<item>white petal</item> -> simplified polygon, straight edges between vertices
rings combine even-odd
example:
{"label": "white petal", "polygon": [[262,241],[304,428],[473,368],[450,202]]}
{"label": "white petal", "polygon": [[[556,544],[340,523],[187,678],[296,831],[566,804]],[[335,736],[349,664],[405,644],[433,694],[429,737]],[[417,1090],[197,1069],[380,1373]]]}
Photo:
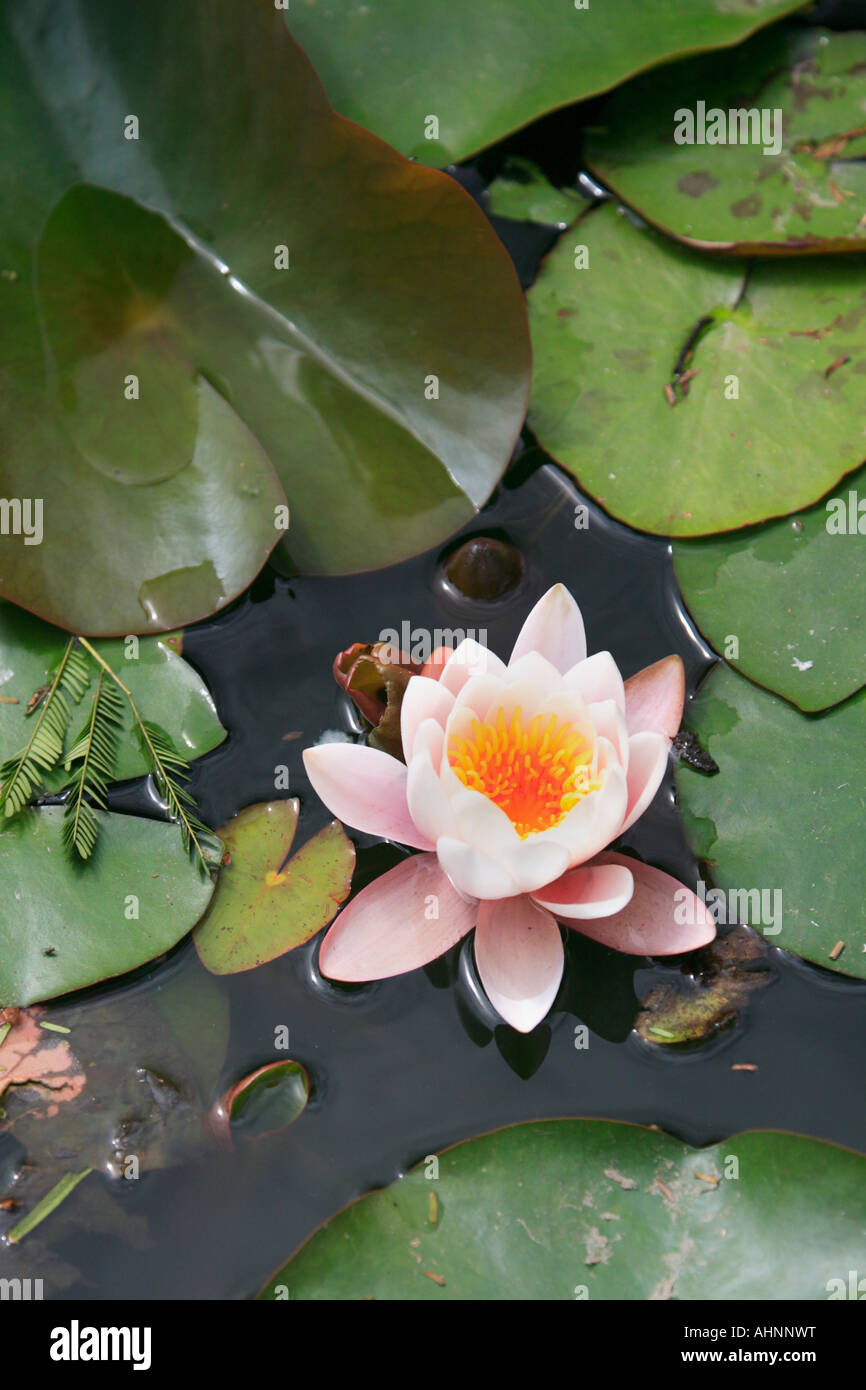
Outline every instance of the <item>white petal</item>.
{"label": "white petal", "polygon": [[483,902],[479,905],[474,950],[479,976],[489,999],[505,1021],[520,1032],[529,1033],[547,1014],[557,994],[563,973],[564,955],[560,931],[553,917],[525,895],[499,903]]}
{"label": "white petal", "polygon": [[568,871],[559,880],[549,883],[545,889],[533,894],[534,899],[560,919],[577,920],[590,920],[615,914],[628,904],[634,892],[634,880],[630,868],[622,863],[600,864],[594,861]]}
{"label": "white petal", "polygon": [[567,671],[563,679],[567,688],[580,693],[587,704],[611,699],[615,700],[620,710],[625,711],[625,691],[623,679],[617,665],[609,651],[601,651],[590,656]]}
{"label": "white petal", "polygon": [[434,843],[442,836],[453,836],[458,833],[454,816],[450,803],[427,750],[417,751],[409,765],[407,783],[407,804],[415,826]]}
{"label": "white petal", "polygon": [[500,677],[493,675],[478,675],[470,678],[462,688],[454,700],[453,710],[465,708],[472,710],[480,720],[484,720],[488,709],[506,690],[506,682]]}
{"label": "white petal", "polygon": [[601,863],[626,866],[634,879],[634,895],[623,909],[609,917],[574,923],[575,928],[584,934],[616,950],[627,954],[661,956],[691,951],[707,944],[716,934],[715,921],[704,903],[690,890],[669,875],[644,863],[608,851],[598,858]]}
{"label": "white petal", "polygon": [[535,892],[562,875],[568,867],[570,857],[566,846],[557,843],[553,837],[546,839],[533,834],[520,842],[516,850],[506,851],[503,856],[503,862],[516,879],[524,893]]}
{"label": "white petal", "polygon": [[652,801],[664,776],[668,761],[668,742],[665,735],[646,731],[632,736],[629,741],[628,802],[624,821],[619,833],[624,832],[644,813]]}
{"label": "white petal", "polygon": [[449,803],[457,825],[456,837],[493,858],[498,859],[504,851],[518,848],[520,841],[513,823],[502,808],[481,793],[464,787],[450,798]]}
{"label": "white petal", "polygon": [[513,896],[519,892],[518,886],[507,870],[488,856],[455,838],[443,837],[435,844],[441,866],[459,892],[471,898],[496,900]]}
{"label": "white petal", "polygon": [[409,812],[407,801],[407,768],[389,754],[360,745],[333,743],[314,746],[304,751],[304,764],[313,789],[335,817],[354,828],[428,851],[434,843],[416,828]]}
{"label": "white petal", "polygon": [[586,657],[586,641],[583,621],[578,606],[565,586],[560,583],[553,586],[534,606],[523,625],[514,646],[509,663],[510,666],[529,652],[538,652],[552,663],[562,674]]}
{"label": "white petal", "polygon": [[444,728],[454,702],[452,693],[441,686],[440,682],[423,676],[414,676],[409,681],[404,692],[400,715],[402,744],[404,758],[408,765],[411,758],[418,729],[425,720],[433,718]]}
{"label": "white petal", "polygon": [[[426,752],[434,768],[438,768],[441,761],[444,745],[444,731],[438,721],[431,718],[422,722],[415,735],[413,757]],[[408,763],[411,767],[411,758]]]}
{"label": "white petal", "polygon": [[588,712],[598,735],[607,739],[613,746],[620,764],[627,770],[629,755],[629,741],[625,716],[616,701],[610,699],[594,703],[588,707]]}
{"label": "white petal", "polygon": [[440,679],[440,684],[454,695],[458,694],[461,689],[472,676],[487,674],[504,676],[505,670],[504,663],[493,653],[473,639],[467,637],[456,649],[444,667]]}
{"label": "white petal", "polygon": [[515,661],[510,662],[507,669],[508,683],[512,684],[521,681],[540,686],[548,694],[556,693],[562,684],[563,677],[557,668],[545,657],[538,652],[529,652]]}

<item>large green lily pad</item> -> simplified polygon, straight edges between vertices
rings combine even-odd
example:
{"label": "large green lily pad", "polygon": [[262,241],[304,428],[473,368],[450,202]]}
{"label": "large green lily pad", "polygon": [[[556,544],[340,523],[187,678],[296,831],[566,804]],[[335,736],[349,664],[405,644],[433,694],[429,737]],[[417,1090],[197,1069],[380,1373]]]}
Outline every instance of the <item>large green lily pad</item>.
{"label": "large green lily pad", "polygon": [[195,923],[207,907],[215,885],[189,860],[175,825],[142,817],[101,813],[100,845],[85,867],[71,861],[61,846],[62,807],[46,807],[14,817],[0,833],[0,879],[4,885],[0,906],[0,1003],[20,1006],[56,996],[129,971],[169,950]]}
{"label": "large green lily pad", "polygon": [[36,476],[44,509],[42,543],[25,546],[23,534],[2,538],[3,593],[62,626],[99,635],[162,630],[215,611],[247,585],[278,541],[280,567],[322,572],[348,571],[396,561],[436,543],[472,516],[489,495],[507,461],[524,412],[530,372],[525,309],[510,259],[471,198],[448,177],[411,163],[336,114],[278,10],[253,0],[160,0],[144,9],[85,0],[47,25],[38,0],[4,9],[0,52],[0,125],[11,153],[0,165],[0,293],[9,346],[0,363],[0,494],[31,499]]}
{"label": "large green lily pad", "polygon": [[[686,722],[718,765],[719,773],[708,777],[680,761],[676,768],[676,784],[687,835],[696,854],[707,864],[711,881],[736,908],[735,916],[764,933],[773,944],[839,973],[866,978],[866,875],[857,852],[863,836],[863,750],[866,739],[866,691],[822,715],[805,715],[722,665],[711,671],[688,712]],[[781,909],[768,932],[775,904]]]}
{"label": "large green lily pad", "polygon": [[267,1285],[260,1298],[303,1300],[630,1300],[827,1299],[829,1279],[846,1277],[861,1257],[866,1226],[866,1158],[821,1141],[770,1131],[747,1132],[698,1151],[665,1134],[624,1123],[579,1118],[518,1125],[453,1146],[438,1158],[438,1178],[429,1159],[386,1189],[361,1198],[327,1223]]}
{"label": "large green lily pad", "polygon": [[[161,639],[146,637],[95,643],[97,649],[130,690],[143,717],[157,720],[180,752],[188,761],[211,750],[225,740],[226,732],[219,721],[211,695],[198,673],[173,649],[173,633]],[[25,717],[30,697],[49,681],[51,671],[60,661],[68,635],[9,603],[0,601],[0,763],[13,756],[26,742],[33,724]],[[132,716],[124,699],[123,732],[119,741],[115,781],[140,776],[150,771],[133,730]],[[73,717],[67,742],[70,749],[84,728],[91,694],[84,694],[78,714]],[[61,767],[46,779],[47,789],[56,792],[69,778]],[[95,685],[99,669],[94,662],[91,692]]]}
{"label": "large green lily pad", "polygon": [[683,596],[699,628],[719,652],[750,679],[783,696],[803,710],[814,711],[837,704],[866,683],[866,468],[841,481],[831,497],[800,513],[735,535],[674,543],[674,568]]}
{"label": "large green lily pad", "polygon": [[[378,4],[347,7],[334,0],[286,6],[285,21],[311,57],[337,110],[371,129],[406,154],[436,165],[460,160],[550,110],[609,89],[632,74],[679,55],[737,43],[759,27],[801,6],[794,0],[654,0],[650,21],[642,0],[571,0],[554,6],[544,0],[476,0],[458,10],[447,0],[379,0]],[[438,117],[438,133],[429,125],[430,115]]]}
{"label": "large green lily pad", "polygon": [[748,275],[741,262],[702,255],[636,226],[609,202],[583,216],[561,236],[529,294],[535,370],[529,421],[539,440],[612,515],[640,529],[673,536],[691,536],[740,527],[811,504],[863,460],[866,444],[859,386],[866,368],[866,264],[847,258],[815,258],[804,268],[788,261],[760,261]]}
{"label": "large green lily pad", "polygon": [[[651,222],[691,244],[749,252],[866,250],[866,115],[866,32],[831,33],[780,26],[759,35],[737,50],[735,63],[725,54],[706,55],[635,80],[610,97],[588,137],[585,154],[592,171]],[[696,143],[677,143],[676,128],[682,141],[691,133]],[[757,111],[757,118],[728,113]]]}
{"label": "large green lily pad", "polygon": [[292,798],[245,808],[217,833],[226,845],[226,858],[211,907],[193,935],[202,963],[214,974],[230,974],[253,969],[306,942],[331,920],[350,891],[355,859],[354,847],[338,821],[332,821],[289,858],[299,818],[299,801]]}

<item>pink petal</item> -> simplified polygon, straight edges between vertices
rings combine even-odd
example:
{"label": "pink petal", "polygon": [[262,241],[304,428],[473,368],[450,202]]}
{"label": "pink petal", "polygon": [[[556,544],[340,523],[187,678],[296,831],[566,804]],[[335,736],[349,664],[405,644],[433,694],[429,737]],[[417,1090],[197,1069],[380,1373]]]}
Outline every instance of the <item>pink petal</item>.
{"label": "pink petal", "polygon": [[325,937],[320,950],[319,968],[327,978],[353,982],[386,978],[413,970],[440,956],[467,933],[475,923],[477,907],[464,901],[455,891],[433,854],[414,855],[369,884],[345,907]]}
{"label": "pink petal", "polygon": [[425,664],[420,674],[426,678],[439,679],[446,664],[453,652],[453,648],[446,646],[440,646],[434,650],[430,658]]}
{"label": "pink petal", "polygon": [[588,708],[588,712],[598,735],[607,739],[612,745],[623,768],[627,770],[629,758],[629,741],[625,717],[619,705],[612,699],[593,703]]}
{"label": "pink petal", "polygon": [[664,776],[668,761],[669,745],[664,735],[650,732],[643,732],[629,737],[628,784],[628,801],[625,818],[619,832],[623,833],[643,814],[652,802]]}
{"label": "pink petal", "polygon": [[679,656],[671,655],[641,670],[627,680],[625,686],[627,723],[630,734],[648,731],[663,733],[668,739],[673,739],[680,727],[685,697],[685,680],[683,663]]}
{"label": "pink petal", "polygon": [[452,836],[458,833],[452,808],[428,750],[417,751],[409,764],[407,782],[407,801],[409,812],[418,831],[429,838],[433,844],[440,836]]}
{"label": "pink petal", "polygon": [[414,676],[408,683],[403,695],[400,717],[401,723],[401,737],[404,757],[408,765],[413,752],[415,736],[421,724],[429,718],[435,719],[443,728],[453,705],[453,696],[436,681],[422,676]]}
{"label": "pink petal", "polygon": [[591,920],[600,917],[608,917],[621,911],[631,899],[634,891],[634,882],[630,867],[625,864],[601,863],[596,860],[569,871],[543,889],[533,894],[533,899],[561,919]]}
{"label": "pink petal", "polygon": [[559,672],[564,673],[586,657],[586,642],[583,620],[577,604],[565,586],[558,582],[534,606],[523,625],[512,652],[509,666],[530,652],[537,651],[554,665]]}
{"label": "pink petal", "polygon": [[519,892],[518,884],[504,867],[487,855],[455,838],[446,836],[439,839],[436,846],[440,864],[458,891],[471,898],[496,900],[511,897]]}
{"label": "pink petal", "polygon": [[476,964],[482,984],[491,1002],[506,1022],[520,1032],[529,1033],[547,1014],[559,989],[564,965],[563,944],[555,919],[525,895],[496,903],[482,902],[479,906],[474,948]]}
{"label": "pink petal", "polygon": [[355,744],[333,743],[317,745],[304,751],[304,764],[313,789],[336,818],[354,828],[424,850],[433,849],[433,843],[417,829],[410,815],[407,802],[407,768],[395,758],[381,751]]}
{"label": "pink petal", "polygon": [[623,682],[619,669],[610,652],[602,651],[593,654],[569,669],[563,678],[566,687],[579,693],[587,704],[613,699],[621,710],[625,710],[625,694]]}
{"label": "pink petal", "polygon": [[456,696],[471,677],[486,674],[505,676],[505,665],[494,653],[471,638],[466,638],[460,643],[444,666],[439,682]]}
{"label": "pink petal", "polygon": [[628,954],[658,956],[671,955],[693,950],[705,945],[715,937],[716,925],[711,913],[695,894],[667,873],[625,856],[606,851],[593,861],[593,865],[619,865],[627,868],[634,878],[634,893],[628,905],[615,915],[573,924],[581,933],[614,949]]}

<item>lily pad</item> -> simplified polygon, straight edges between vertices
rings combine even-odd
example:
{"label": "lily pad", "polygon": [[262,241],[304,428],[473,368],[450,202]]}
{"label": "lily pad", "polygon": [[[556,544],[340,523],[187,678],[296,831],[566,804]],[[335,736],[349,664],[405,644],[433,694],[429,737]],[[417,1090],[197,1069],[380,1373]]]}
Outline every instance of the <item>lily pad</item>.
{"label": "lily pad", "polygon": [[246,807],[217,833],[226,845],[226,858],[211,907],[192,937],[204,966],[215,975],[231,974],[253,969],[306,942],[332,919],[341,903],[349,896],[355,860],[354,848],[337,820],[330,822],[289,858],[300,815],[297,798]]}
{"label": "lily pad", "polygon": [[489,187],[488,210],[494,215],[519,220],[564,227],[585,208],[585,200],[575,190],[555,188],[532,161],[513,156]]}
{"label": "lily pad", "polygon": [[819,1140],[770,1131],[751,1131],[698,1151],[661,1132],[619,1122],[567,1119],[517,1125],[445,1149],[435,1165],[428,1159],[391,1186],[361,1198],[325,1224],[261,1292],[260,1298],[303,1300],[646,1300],[827,1299],[829,1279],[846,1277],[861,1257],[866,1205],[866,1158]]}
{"label": "lily pad", "polygon": [[609,202],[583,215],[557,242],[529,295],[535,370],[529,421],[540,442],[614,516],[640,529],[672,536],[692,536],[742,527],[809,505],[862,462],[866,441],[858,384],[866,367],[866,265],[848,258],[812,258],[807,273],[789,261],[759,261],[748,275],[741,262],[699,254],[635,225]]}
{"label": "lily pad", "polygon": [[474,201],[447,176],[411,163],[332,111],[312,68],[275,9],[251,0],[157,0],[145,10],[85,0],[46,27],[39,0],[27,0],[3,15],[0,124],[20,132],[0,170],[0,295],[11,351],[3,362],[0,489],[9,498],[30,498],[36,475],[44,504],[44,536],[38,546],[17,535],[3,540],[2,592],[64,627],[105,635],[179,626],[222,606],[251,580],[277,541],[281,569],[339,573],[393,562],[440,542],[482,506],[507,462],[525,409],[530,369],[524,303],[508,256]]}
{"label": "lily pad", "polygon": [[4,885],[0,910],[0,1001],[5,1005],[25,1005],[72,991],[127,972],[164,953],[189,931],[204,911],[215,887],[210,877],[199,872],[184,850],[176,825],[136,816],[97,813],[102,821],[98,851],[85,867],[70,861],[61,844],[62,807],[44,807],[13,818],[0,833],[0,876]]}
{"label": "lily pad", "polygon": [[585,156],[592,171],[651,223],[692,244],[747,253],[860,250],[866,249],[866,116],[866,32],[831,33],[780,26],[756,36],[737,51],[735,63],[727,55],[713,54],[669,67],[625,86],[607,102],[587,140]]}
{"label": "lily pad", "polygon": [[[178,634],[167,634],[160,639],[145,637],[95,643],[96,649],[131,690],[143,717],[157,717],[171,740],[188,761],[217,747],[226,737],[211,696],[201,677],[175,650],[171,642]],[[52,669],[59,663],[67,640],[67,634],[9,603],[0,601],[0,763],[12,756],[27,740],[31,724],[24,718],[31,696],[49,680]],[[119,743],[115,777],[117,781],[143,775],[149,771],[134,733],[131,714],[124,700],[123,732]],[[73,747],[83,728],[91,694],[86,692],[71,725],[68,746]],[[47,778],[47,789],[57,791],[69,777],[61,768]],[[92,694],[99,668],[93,663]]]}
{"label": "lily pad", "polygon": [[222,1129],[251,1138],[264,1137],[287,1127],[297,1119],[306,1107],[310,1090],[309,1078],[303,1066],[292,1060],[268,1063],[233,1085],[220,1102],[217,1111],[217,1123]]}
{"label": "lily pad", "polygon": [[[446,0],[381,0],[378,4],[347,9],[335,0],[320,0],[314,5],[292,5],[284,18],[315,64],[338,111],[374,131],[404,153],[436,165],[458,161],[551,110],[607,90],[634,73],[682,54],[735,44],[761,26],[800,7],[800,0],[677,0],[655,0],[651,24],[642,0],[589,0],[552,6],[543,0],[476,0],[458,11]],[[429,123],[430,115],[438,115],[438,132]]]}
{"label": "lily pad", "polygon": [[[709,777],[680,762],[674,774],[686,831],[694,852],[707,864],[712,882],[729,898],[736,893],[740,919],[766,934],[771,943],[837,972],[866,979],[866,876],[853,848],[861,844],[863,827],[863,749],[866,742],[866,692],[860,692],[832,710],[819,715],[806,715],[722,665],[711,671],[686,715],[688,724],[720,769]],[[767,931],[768,905],[781,902],[781,912],[771,931]]]}
{"label": "lily pad", "polygon": [[743,674],[809,712],[841,702],[866,682],[866,468],[841,481],[831,497],[796,515],[730,536],[675,543],[673,550],[675,570],[682,594],[698,627],[721,655]]}

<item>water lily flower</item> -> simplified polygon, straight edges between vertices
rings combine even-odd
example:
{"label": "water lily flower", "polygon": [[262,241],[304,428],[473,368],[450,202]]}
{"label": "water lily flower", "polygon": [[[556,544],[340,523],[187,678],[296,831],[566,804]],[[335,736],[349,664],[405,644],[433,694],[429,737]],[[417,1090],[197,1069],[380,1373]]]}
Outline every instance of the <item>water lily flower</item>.
{"label": "water lily flower", "polygon": [[437,676],[413,675],[404,692],[399,726],[405,763],[368,746],[332,742],[305,750],[304,761],[313,788],[338,820],[419,850],[364,889],[345,907],[321,944],[320,969],[330,979],[361,981],[395,976],[433,961],[475,927],[474,950],[478,975],[493,1006],[513,1028],[527,1033],[545,1017],[559,989],[565,961],[559,922],[622,952],[653,956],[675,954],[705,945],[715,934],[715,920],[700,899],[664,872],[606,848],[648,808],[662,780],[685,700],[681,659],[672,655],[639,672],[625,684],[609,651],[587,657],[583,618],[568,589],[557,583],[540,599],[525,621],[507,664],[470,638],[437,664]]}

